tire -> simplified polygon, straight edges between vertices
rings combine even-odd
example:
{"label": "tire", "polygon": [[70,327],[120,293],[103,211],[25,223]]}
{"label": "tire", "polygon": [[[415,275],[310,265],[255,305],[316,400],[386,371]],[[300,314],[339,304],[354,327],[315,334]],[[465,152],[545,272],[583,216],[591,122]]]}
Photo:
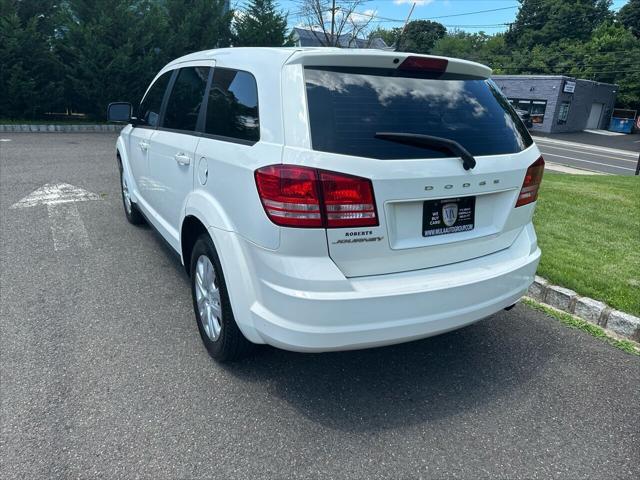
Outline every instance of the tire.
{"label": "tire", "polygon": [[145,222],[145,220],[143,216],[134,202],[132,202],[129,196],[127,183],[124,174],[122,166],[120,164],[120,176],[121,194],[125,215],[130,224],[139,225]]}
{"label": "tire", "polygon": [[203,342],[210,356],[220,362],[228,362],[242,358],[251,351],[253,344],[246,339],[238,327],[233,314],[221,265],[212,241],[208,234],[203,234],[196,240],[192,253],[190,263],[192,298],[198,328]]}

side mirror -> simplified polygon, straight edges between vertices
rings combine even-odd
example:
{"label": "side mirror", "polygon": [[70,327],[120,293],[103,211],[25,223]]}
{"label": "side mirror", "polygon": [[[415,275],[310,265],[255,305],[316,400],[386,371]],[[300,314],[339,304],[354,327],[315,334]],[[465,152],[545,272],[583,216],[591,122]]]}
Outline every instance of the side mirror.
{"label": "side mirror", "polygon": [[107,120],[111,122],[124,123],[131,123],[132,113],[133,109],[131,104],[127,102],[113,102],[108,105],[107,112]]}

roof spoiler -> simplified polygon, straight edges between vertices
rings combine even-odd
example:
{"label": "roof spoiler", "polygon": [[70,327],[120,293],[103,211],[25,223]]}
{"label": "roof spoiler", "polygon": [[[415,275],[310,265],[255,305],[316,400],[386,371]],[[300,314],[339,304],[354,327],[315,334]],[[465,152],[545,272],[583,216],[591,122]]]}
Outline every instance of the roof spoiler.
{"label": "roof spoiler", "polygon": [[352,50],[329,48],[319,48],[308,50],[298,50],[287,60],[285,64],[301,64],[305,66],[319,66],[375,68],[391,68],[416,71],[423,70],[483,78],[489,78],[493,72],[490,68],[481,64],[460,59],[400,52],[389,52],[377,50],[356,49]]}

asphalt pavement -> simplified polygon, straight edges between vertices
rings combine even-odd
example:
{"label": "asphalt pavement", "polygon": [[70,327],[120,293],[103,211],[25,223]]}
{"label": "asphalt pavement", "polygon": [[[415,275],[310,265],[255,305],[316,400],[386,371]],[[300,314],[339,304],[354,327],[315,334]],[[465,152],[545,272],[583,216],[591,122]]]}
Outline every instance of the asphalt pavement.
{"label": "asphalt pavement", "polygon": [[[385,348],[326,354],[297,354],[264,347],[238,364],[222,366],[211,361],[201,343],[192,311],[188,280],[178,260],[150,228],[130,226],[123,215],[114,156],[114,134],[29,134],[1,134],[0,155],[0,478],[63,478],[238,479],[261,478],[590,478],[640,478],[640,360],[580,331],[568,329],[555,320],[522,305],[455,332],[412,343]],[[53,204],[51,199],[71,191],[81,202]],[[39,192],[19,208],[10,208],[34,191]]]}
{"label": "asphalt pavement", "polygon": [[535,136],[534,139],[546,161],[553,163],[601,173],[624,175],[634,175],[640,154],[640,135],[630,135],[610,137],[592,133],[580,132],[575,134],[561,134],[550,136]]}

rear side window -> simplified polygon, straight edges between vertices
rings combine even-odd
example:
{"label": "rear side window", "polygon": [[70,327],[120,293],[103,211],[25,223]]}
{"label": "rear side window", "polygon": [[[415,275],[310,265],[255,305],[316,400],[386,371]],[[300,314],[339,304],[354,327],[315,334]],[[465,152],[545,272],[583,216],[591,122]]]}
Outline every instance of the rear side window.
{"label": "rear side window", "polygon": [[202,103],[210,69],[207,67],[188,67],[180,69],[173,86],[167,105],[163,121],[162,128],[187,131],[194,131],[196,128],[200,107]]}
{"label": "rear side window", "polygon": [[173,72],[170,71],[165,73],[156,80],[150,88],[140,104],[138,111],[138,119],[142,121],[147,125],[153,127],[157,127],[159,121],[161,108],[166,89]]}
{"label": "rear side window", "polygon": [[259,127],[258,98],[256,82],[254,76],[248,72],[222,68],[215,68],[208,100],[205,128],[206,134],[234,139],[249,143],[256,143],[260,137]]}
{"label": "rear side window", "polygon": [[374,138],[376,132],[411,133],[442,137],[457,141],[475,156],[517,153],[531,145],[532,139],[508,101],[491,81],[482,79],[410,78],[401,76],[393,69],[366,69],[310,68],[306,67],[305,78],[313,150],[379,159],[439,158],[452,155],[446,152],[396,143]]}

